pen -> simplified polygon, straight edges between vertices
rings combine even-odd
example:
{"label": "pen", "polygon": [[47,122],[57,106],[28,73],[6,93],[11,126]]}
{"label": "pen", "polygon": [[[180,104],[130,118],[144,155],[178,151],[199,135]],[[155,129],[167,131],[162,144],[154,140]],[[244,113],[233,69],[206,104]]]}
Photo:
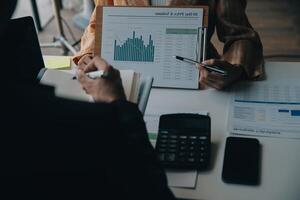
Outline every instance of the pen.
{"label": "pen", "polygon": [[[95,71],[87,73],[86,74],[89,78],[93,79],[100,78],[106,78],[108,76],[108,72],[101,70],[99,71]],[[74,75],[73,80],[75,80],[78,78],[75,76]]]}
{"label": "pen", "polygon": [[[92,79],[101,78],[106,78],[108,76],[108,72],[101,70],[99,71],[97,71],[86,73],[87,76]],[[73,80],[75,80],[78,78],[75,76],[74,75]]]}
{"label": "pen", "polygon": [[213,66],[203,65],[203,64],[194,60],[187,58],[186,58],[179,56],[173,56],[175,59],[183,61],[188,63],[195,64],[200,64],[204,66],[204,68],[208,69],[210,71],[216,72],[222,75],[222,76],[226,76],[227,74],[227,72],[223,70],[218,68],[219,67]]}

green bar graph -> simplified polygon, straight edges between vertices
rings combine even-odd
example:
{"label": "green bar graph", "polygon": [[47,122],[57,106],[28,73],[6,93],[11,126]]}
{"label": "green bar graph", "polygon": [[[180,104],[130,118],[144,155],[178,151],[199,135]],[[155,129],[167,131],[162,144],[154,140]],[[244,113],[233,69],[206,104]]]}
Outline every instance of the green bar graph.
{"label": "green bar graph", "polygon": [[145,43],[143,39],[143,36],[137,37],[135,31],[133,31],[133,33],[132,38],[127,38],[127,40],[122,44],[117,44],[117,40],[115,40],[114,45],[114,60],[117,61],[129,61],[150,62],[154,62],[154,57],[155,49],[154,42],[150,33],[149,38],[148,45],[145,45]]}

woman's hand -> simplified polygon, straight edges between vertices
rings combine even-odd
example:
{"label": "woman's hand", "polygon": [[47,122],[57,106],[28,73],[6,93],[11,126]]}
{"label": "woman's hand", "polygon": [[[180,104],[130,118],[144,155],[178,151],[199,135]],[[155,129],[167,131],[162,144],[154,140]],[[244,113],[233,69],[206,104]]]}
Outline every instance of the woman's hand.
{"label": "woman's hand", "polygon": [[[104,60],[97,56],[90,61],[85,67],[84,69],[79,68],[77,72],[77,76],[78,80],[87,94],[91,95],[96,102],[103,102],[110,103],[114,101],[122,99],[126,100],[125,94],[120,76],[120,72],[111,66]],[[101,78],[92,79],[87,76],[86,73],[98,70],[103,70],[107,72],[108,76]]]}
{"label": "woman's hand", "polygon": [[[229,86],[233,83],[241,79],[243,71],[242,67],[240,66],[233,65],[223,60],[220,60],[213,59],[205,61],[203,63],[198,65],[200,72],[200,78],[199,83],[200,81],[200,87],[203,88],[206,86],[212,87],[218,90],[221,90]],[[228,73],[224,76],[214,72],[209,72],[204,66],[204,65],[213,66],[218,66],[216,67],[221,68]]]}

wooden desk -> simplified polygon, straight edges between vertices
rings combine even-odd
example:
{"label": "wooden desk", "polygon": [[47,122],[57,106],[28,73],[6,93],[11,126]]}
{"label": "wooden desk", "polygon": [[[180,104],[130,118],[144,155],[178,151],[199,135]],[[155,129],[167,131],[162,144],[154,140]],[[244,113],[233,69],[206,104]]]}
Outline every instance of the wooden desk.
{"label": "wooden desk", "polygon": [[[300,140],[285,139],[258,137],[262,147],[261,182],[259,186],[249,186],[226,184],[222,181],[221,177],[225,144],[225,139],[229,134],[226,128],[229,100],[232,94],[228,92],[217,91],[213,89],[201,91],[166,89],[153,89],[151,93],[146,114],[151,114],[167,112],[173,113],[176,112],[195,111],[204,110],[209,111],[212,121],[212,169],[199,173],[196,189],[192,189],[172,188],[172,190],[177,197],[193,199],[218,200],[251,200],[255,199],[290,200],[300,199]],[[293,80],[299,83],[300,67],[300,63],[290,63],[270,62],[266,64],[267,81],[276,81]]]}

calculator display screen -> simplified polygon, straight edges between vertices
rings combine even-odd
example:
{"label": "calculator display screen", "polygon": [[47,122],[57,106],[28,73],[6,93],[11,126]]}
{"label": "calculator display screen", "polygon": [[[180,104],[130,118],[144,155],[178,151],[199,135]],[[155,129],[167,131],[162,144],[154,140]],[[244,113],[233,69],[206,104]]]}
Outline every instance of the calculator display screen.
{"label": "calculator display screen", "polygon": [[162,119],[160,124],[160,128],[165,129],[169,129],[184,130],[185,132],[190,131],[203,131],[205,132],[210,131],[210,121],[208,117],[199,118],[193,117],[188,118],[184,117],[185,118],[170,118]]}

